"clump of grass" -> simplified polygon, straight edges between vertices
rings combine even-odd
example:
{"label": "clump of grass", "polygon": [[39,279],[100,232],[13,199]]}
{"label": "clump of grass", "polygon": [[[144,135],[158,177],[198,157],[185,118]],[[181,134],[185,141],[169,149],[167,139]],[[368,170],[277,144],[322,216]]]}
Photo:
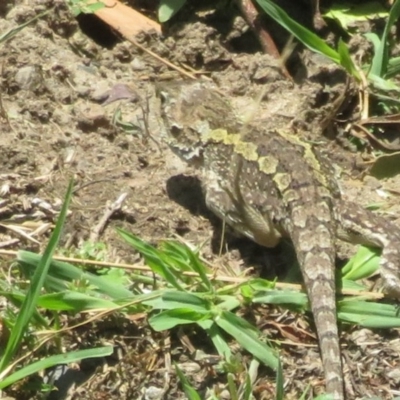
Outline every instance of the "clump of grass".
{"label": "clump of grass", "polygon": [[[43,255],[38,257],[34,272],[30,276],[30,281],[27,289],[9,287],[5,289],[5,282],[2,282],[2,294],[18,309],[18,313],[9,313],[9,318],[3,318],[3,322],[9,330],[9,336],[5,348],[1,350],[0,365],[0,389],[6,388],[30,375],[56,365],[76,362],[86,358],[102,357],[111,354],[113,350],[111,346],[71,352],[45,357],[38,361],[22,365],[23,360],[27,355],[17,355],[27,335],[32,335],[32,332],[28,333],[28,328],[33,325],[49,328],[47,321],[39,312],[37,308],[41,306],[46,299],[41,293],[48,275],[54,253],[61,235],[62,229],[66,216],[72,192],[72,181],[67,191],[66,197],[56,225]],[[19,260],[22,264],[28,253],[19,252]]]}

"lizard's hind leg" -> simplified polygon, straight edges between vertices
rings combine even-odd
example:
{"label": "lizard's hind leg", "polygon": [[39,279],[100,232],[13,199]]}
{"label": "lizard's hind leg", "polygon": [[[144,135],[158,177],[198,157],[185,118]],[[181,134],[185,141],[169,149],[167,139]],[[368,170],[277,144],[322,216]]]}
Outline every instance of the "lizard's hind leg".
{"label": "lizard's hind leg", "polygon": [[380,272],[385,285],[385,289],[389,295],[400,298],[400,228],[395,225],[386,219],[369,211],[354,203],[343,201],[335,203],[335,216],[338,222],[338,230],[337,234],[339,238],[350,243],[361,244],[381,248],[382,252],[380,264]]}

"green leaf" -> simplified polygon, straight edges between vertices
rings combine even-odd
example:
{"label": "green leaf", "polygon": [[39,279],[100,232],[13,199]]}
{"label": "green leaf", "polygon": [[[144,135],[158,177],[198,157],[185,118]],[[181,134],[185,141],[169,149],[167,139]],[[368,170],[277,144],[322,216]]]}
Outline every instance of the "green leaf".
{"label": "green leaf", "polygon": [[42,13],[37,15],[31,19],[27,21],[16,27],[12,28],[3,34],[0,35],[0,43],[4,43],[12,38],[27,26],[51,12],[53,10],[49,9],[51,10],[47,10]]}
{"label": "green leaf", "polygon": [[[15,289],[4,291],[0,291],[0,296],[4,296],[7,300],[11,302],[16,308],[20,309],[23,303],[26,296],[25,293],[20,292]],[[35,325],[40,327],[44,327],[49,330],[49,324],[47,319],[45,318],[35,309],[32,315],[31,321],[30,322]]]}
{"label": "green leaf", "polygon": [[164,23],[170,19],[183,7],[186,2],[186,0],[161,0],[160,3],[158,10],[158,19],[160,23]]}
{"label": "green leaf", "polygon": [[186,246],[180,243],[172,241],[168,241],[163,243],[161,251],[170,259],[170,263],[174,263],[179,265],[180,269],[197,273],[204,284],[209,291],[213,291],[213,287],[207,276],[208,270],[205,266],[201,261],[198,255]]}
{"label": "green leaf", "polygon": [[333,61],[338,64],[340,63],[340,55],[323,40],[288,16],[288,14],[271,0],[255,0],[265,12],[272,18],[300,41],[307,47],[314,52],[322,54],[329,58]]}
{"label": "green leaf", "polygon": [[189,400],[201,400],[200,396],[196,391],[189,383],[188,379],[186,377],[174,362],[175,369],[178,376],[180,382],[186,395]]}
{"label": "green leaf", "polygon": [[222,329],[231,335],[242,347],[248,351],[255,357],[266,365],[275,370],[278,368],[278,360],[275,355],[273,350],[266,344],[261,341],[258,337],[261,334],[253,326],[243,319],[238,317],[234,314],[227,311],[223,311],[218,318],[215,319],[215,323]]}
{"label": "green leaf", "polygon": [[368,289],[366,286],[358,282],[356,282],[352,280],[342,279],[342,283],[341,281],[343,291],[344,290],[361,291],[367,291]]}
{"label": "green leaf", "polygon": [[39,297],[37,305],[40,307],[46,308],[47,310],[62,311],[73,311],[77,313],[79,312],[93,310],[111,310],[115,308],[119,308],[119,304],[106,299],[95,297],[82,293],[70,291],[54,293],[41,296]]}
{"label": "green leaf", "polygon": [[379,267],[379,262],[380,258],[379,255],[380,251],[377,249],[364,246],[360,246],[355,256],[350,259],[342,269],[342,275],[344,279],[351,280],[357,280],[365,278],[371,276]]}
{"label": "green leaf", "polygon": [[164,261],[165,257],[162,253],[149,244],[137,237],[121,229],[117,229],[117,233],[130,245],[140,252],[145,259],[146,263],[152,270],[156,274],[160,276],[168,282],[172,286],[179,290],[184,290],[180,283],[178,281],[178,274],[173,271],[168,264]]}
{"label": "green leaf", "polygon": [[[319,395],[312,400],[334,400],[333,396],[329,394],[321,394],[323,395]],[[371,398],[370,400],[372,400]]]}
{"label": "green leaf", "polygon": [[341,320],[350,323],[359,325],[368,328],[377,328],[381,329],[396,328],[400,328],[400,318],[398,315],[398,307],[393,305],[362,301],[351,299],[349,300],[340,302],[338,315]]}
{"label": "green leaf", "polygon": [[105,4],[100,1],[101,2],[90,3],[86,0],[67,0],[67,4],[70,8],[74,16],[77,16],[82,13],[89,14],[93,13],[105,7]]}
{"label": "green leaf", "polygon": [[[130,298],[133,296],[132,292],[122,285],[110,280],[105,276],[98,276],[88,272],[84,272],[83,270],[68,263],[52,260],[50,266],[48,275],[45,280],[45,286],[48,291],[54,291],[54,292],[67,290],[70,282],[81,280],[85,280],[92,286],[96,288],[96,291],[113,299],[119,299]],[[42,259],[41,255],[25,251],[19,251],[17,257],[18,261],[22,264],[22,269],[26,276],[29,276],[33,266],[36,270]]]}
{"label": "green leaf", "polygon": [[373,32],[368,32],[363,35],[373,44],[374,49],[374,53],[376,53],[381,45],[381,40],[377,34]]}
{"label": "green leaf", "polygon": [[256,293],[253,298],[253,303],[274,304],[282,304],[299,306],[304,309],[308,304],[308,299],[306,294],[299,292],[287,290],[283,290],[273,289],[275,290],[264,291]]}
{"label": "green leaf", "polygon": [[284,400],[284,381],[282,365],[281,364],[280,359],[278,359],[278,364],[276,374],[276,383],[275,400]]}
{"label": "green leaf", "polygon": [[186,308],[175,308],[175,309],[164,311],[150,318],[149,321],[150,326],[156,331],[162,331],[170,329],[180,325],[191,324],[206,319],[212,319],[212,313],[208,312],[203,313]]}
{"label": "green leaf", "polygon": [[257,376],[257,372],[259,364],[259,361],[255,359],[254,358],[251,362],[249,370],[247,374],[246,374],[243,391],[243,397],[241,397],[245,400],[252,400],[254,399],[252,395],[253,389],[253,383],[251,377],[253,376]]}
{"label": "green leaf", "polygon": [[28,376],[59,364],[66,364],[80,361],[89,358],[96,358],[108,356],[113,353],[113,346],[103,347],[73,352],[57,355],[42,359],[27,366],[20,369],[16,372],[3,379],[0,379],[0,389],[3,389],[18,381],[20,381]]}
{"label": "green leaf", "polygon": [[[400,86],[396,85],[397,84],[390,80],[382,78],[370,72],[368,75],[368,79],[369,81],[375,89],[387,92],[392,91],[399,93],[400,93]],[[400,102],[395,98],[387,98],[388,100]],[[381,96],[377,95],[377,97],[383,98],[385,97]]]}
{"label": "green leaf", "polygon": [[218,326],[214,321],[210,319],[211,320],[206,320],[198,321],[197,323],[201,328],[205,330],[212,341],[219,355],[225,359],[225,360],[229,360],[232,356],[231,348],[227,342],[225,336],[221,330]]}
{"label": "green leaf", "polygon": [[400,73],[400,57],[393,57],[389,59],[388,69],[386,75],[387,78],[390,78],[395,76]]}
{"label": "green leaf", "polygon": [[231,400],[237,400],[239,399],[238,392],[234,379],[234,377],[232,373],[228,373],[227,376],[228,385],[227,383],[228,390],[230,397]]}
{"label": "green leaf", "polygon": [[29,288],[14,325],[11,331],[10,336],[0,362],[0,373],[7,367],[15,353],[16,353],[36,307],[38,299],[51,263],[53,255],[61,235],[63,226],[65,221],[72,193],[73,183],[71,179],[65,197],[56,225],[37,268],[32,277]]}
{"label": "green leaf", "polygon": [[388,12],[385,9],[379,2],[375,1],[364,1],[358,4],[354,4],[342,2],[337,2],[331,5],[329,10],[324,16],[335,20],[341,25],[344,30],[348,31],[348,26],[357,22],[369,21],[374,18],[385,18],[388,16]]}
{"label": "green leaf", "polygon": [[162,296],[163,301],[165,306],[170,309],[176,307],[180,307],[184,306],[197,311],[203,312],[207,312],[210,310],[211,304],[210,302],[202,298],[198,295],[186,292],[174,291],[165,291]]}
{"label": "green leaf", "polygon": [[379,46],[375,51],[371,67],[370,73],[382,78],[385,76],[388,67],[389,51],[389,45],[388,40],[391,28],[398,19],[400,15],[400,0],[396,0],[391,8],[385,27]]}
{"label": "green leaf", "polygon": [[187,324],[196,322],[207,319],[211,319],[215,311],[210,310],[211,306],[211,303],[194,294],[176,291],[165,291],[158,299],[158,301],[152,304],[152,302],[144,302],[148,305],[151,305],[155,308],[166,310],[149,319],[150,324],[155,330],[159,331],[166,330],[181,324]]}
{"label": "green leaf", "polygon": [[243,304],[243,300],[238,296],[230,295],[219,295],[218,298],[219,303],[218,304],[218,309],[222,310],[226,310],[230,311],[235,309],[239,307]]}
{"label": "green leaf", "polygon": [[361,77],[357,69],[354,64],[349,52],[347,45],[340,38],[338,45],[338,50],[340,57],[340,65],[342,65],[346,70],[347,71],[359,81],[361,81]]}

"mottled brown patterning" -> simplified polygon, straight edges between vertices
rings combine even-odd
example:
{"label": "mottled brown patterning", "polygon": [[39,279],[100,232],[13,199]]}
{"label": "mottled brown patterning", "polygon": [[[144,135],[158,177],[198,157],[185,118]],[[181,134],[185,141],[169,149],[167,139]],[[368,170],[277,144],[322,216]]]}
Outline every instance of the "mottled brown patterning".
{"label": "mottled brown patterning", "polygon": [[167,84],[158,89],[162,104],[161,113],[165,129],[165,139],[173,151],[189,163],[202,169],[202,183],[207,205],[211,210],[240,233],[267,247],[274,247],[282,237],[290,237],[294,245],[303,276],[316,326],[326,381],[326,391],[336,400],[344,399],[344,386],[336,314],[334,267],[335,253],[334,241],[336,237],[355,243],[371,244],[383,248],[381,272],[391,292],[399,296],[400,230],[392,224],[354,204],[343,201],[329,165],[311,145],[302,141],[288,130],[265,131],[261,126],[246,125],[242,127],[227,100],[219,93],[204,84],[203,83]]}

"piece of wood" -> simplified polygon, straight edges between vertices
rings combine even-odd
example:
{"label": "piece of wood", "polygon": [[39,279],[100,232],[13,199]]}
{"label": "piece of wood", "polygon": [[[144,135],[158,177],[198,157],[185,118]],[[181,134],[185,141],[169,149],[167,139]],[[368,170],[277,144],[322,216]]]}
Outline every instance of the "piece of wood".
{"label": "piece of wood", "polygon": [[[125,38],[130,39],[134,38],[139,32],[144,31],[146,32],[154,29],[157,33],[161,34],[161,27],[159,23],[148,18],[140,13],[116,0],[100,0],[106,6],[93,13],[99,18],[121,34]],[[96,0],[91,0],[91,3],[99,2]]]}

